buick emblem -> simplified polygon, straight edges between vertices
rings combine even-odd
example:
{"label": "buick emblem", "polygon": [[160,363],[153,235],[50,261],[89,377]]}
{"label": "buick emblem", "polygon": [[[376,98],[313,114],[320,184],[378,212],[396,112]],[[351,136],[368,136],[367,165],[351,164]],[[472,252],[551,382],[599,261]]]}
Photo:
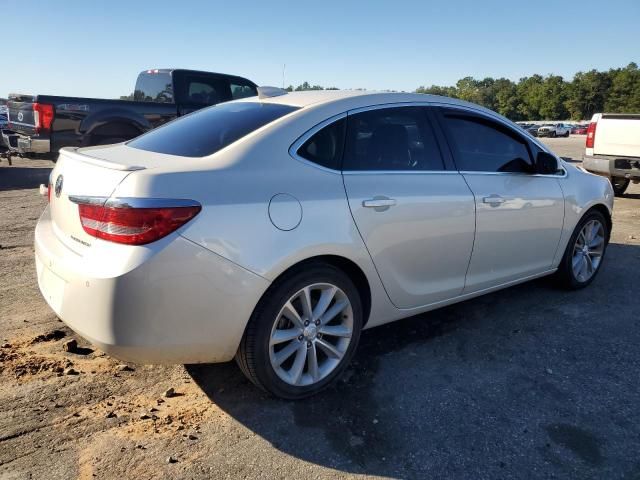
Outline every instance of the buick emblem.
{"label": "buick emblem", "polygon": [[19,112],[17,116],[18,121],[22,122],[24,117],[23,112]]}
{"label": "buick emblem", "polygon": [[54,190],[55,194],[57,198],[60,197],[61,191],[62,193],[63,181],[63,176],[59,175],[56,180]]}

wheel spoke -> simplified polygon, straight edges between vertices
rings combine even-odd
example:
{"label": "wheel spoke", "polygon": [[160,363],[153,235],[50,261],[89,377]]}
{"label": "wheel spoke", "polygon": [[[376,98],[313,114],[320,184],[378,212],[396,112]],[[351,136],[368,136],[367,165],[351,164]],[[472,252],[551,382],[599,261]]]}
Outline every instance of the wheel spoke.
{"label": "wheel spoke", "polygon": [[295,359],[293,364],[289,372],[290,377],[293,384],[297,384],[301,378],[305,363],[307,354],[306,353],[307,348],[305,343],[301,342],[298,347]]}
{"label": "wheel spoke", "polygon": [[575,254],[572,260],[572,266],[574,273],[579,272],[578,268],[579,269],[582,259],[582,254]]}
{"label": "wheel spoke", "polygon": [[579,272],[578,275],[584,279],[586,280],[587,277],[586,276],[588,266],[586,258],[585,257],[587,256],[583,256],[582,259]]}
{"label": "wheel spoke", "polygon": [[347,299],[343,299],[335,302],[333,306],[328,310],[324,314],[320,319],[321,325],[325,325],[335,318],[335,317],[347,307],[349,303]]}
{"label": "wheel spoke", "polygon": [[309,287],[307,287],[302,290],[300,297],[301,302],[303,310],[303,314],[306,319],[311,320],[312,316],[311,292]]}
{"label": "wheel spoke", "polygon": [[337,290],[337,288],[333,286],[322,291],[320,298],[313,311],[312,321],[314,321],[318,319],[325,313],[332,301]]}
{"label": "wheel spoke", "polygon": [[587,273],[591,276],[595,270],[592,259],[590,255],[586,255],[585,258],[586,258],[587,268]]}
{"label": "wheel spoke", "polygon": [[314,381],[317,381],[319,378],[319,372],[317,356],[316,348],[316,344],[314,342],[311,347],[307,349],[307,357],[308,371]]}
{"label": "wheel spoke", "polygon": [[319,332],[323,334],[323,335],[327,335],[337,337],[343,337],[347,338],[351,337],[351,331],[348,327],[341,325],[325,325],[320,327]]}
{"label": "wheel spoke", "polygon": [[278,367],[291,356],[300,346],[304,344],[295,340],[289,344],[281,350],[275,354],[275,362]]}
{"label": "wheel spoke", "polygon": [[295,325],[300,328],[304,328],[303,322],[299,314],[295,308],[290,301],[285,304],[283,309],[282,314],[285,318],[289,319]]}
{"label": "wheel spoke", "polygon": [[316,342],[320,347],[328,356],[337,359],[341,359],[342,355],[333,345],[323,339],[317,339]]}
{"label": "wheel spoke", "polygon": [[272,335],[271,340],[271,345],[279,344],[284,342],[293,340],[297,338],[301,334],[302,330],[299,328],[290,328],[288,329],[279,329],[275,331]]}
{"label": "wheel spoke", "polygon": [[591,241],[588,246],[589,246],[589,249],[594,249],[599,247],[604,243],[604,239],[601,235],[596,235]]}

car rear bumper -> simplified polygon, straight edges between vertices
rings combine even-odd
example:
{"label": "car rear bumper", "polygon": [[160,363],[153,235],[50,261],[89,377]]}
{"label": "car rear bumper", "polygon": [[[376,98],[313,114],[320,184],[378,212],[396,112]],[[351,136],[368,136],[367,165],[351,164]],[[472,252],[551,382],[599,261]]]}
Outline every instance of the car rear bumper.
{"label": "car rear bumper", "polygon": [[640,157],[625,157],[598,155],[585,155],[583,158],[583,167],[588,171],[612,177],[619,177],[633,179],[640,179]]}
{"label": "car rear bumper", "polygon": [[[253,308],[268,286],[268,281],[176,234],[161,240],[159,250],[142,254],[143,261],[123,262],[122,274],[113,275],[114,262],[120,262],[119,258],[109,258],[108,274],[103,275],[59,240],[47,208],[38,222],[35,233],[35,256],[39,288],[46,301],[62,321],[77,333],[108,354],[125,361],[147,364],[174,364],[229,361],[234,356]],[[97,240],[90,248],[99,250],[101,241]]]}
{"label": "car rear bumper", "polygon": [[38,153],[36,154],[50,153],[50,140],[47,138],[36,138],[13,132],[3,131],[2,134],[2,143],[11,151],[20,154]]}

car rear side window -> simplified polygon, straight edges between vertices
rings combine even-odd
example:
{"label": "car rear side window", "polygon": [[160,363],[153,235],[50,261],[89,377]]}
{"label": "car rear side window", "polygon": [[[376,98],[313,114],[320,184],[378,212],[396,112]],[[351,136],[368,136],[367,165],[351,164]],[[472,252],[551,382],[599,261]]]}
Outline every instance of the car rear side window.
{"label": "car rear side window", "polygon": [[299,108],[287,105],[250,102],[236,102],[222,104],[206,108],[180,118],[147,133],[127,143],[131,147],[143,150],[172,155],[191,157],[202,157],[210,155],[229,145],[250,133],[279,118]]}
{"label": "car rear side window", "polygon": [[161,103],[174,103],[173,84],[172,79],[170,74],[166,72],[153,73],[145,72],[139,75],[134,92],[134,100],[139,101]]}
{"label": "car rear side window", "polygon": [[502,172],[519,173],[535,173],[535,171],[526,142],[518,137],[515,133],[487,119],[455,113],[445,113],[445,122],[455,155],[455,159],[458,169],[462,171]]}
{"label": "car rear side window", "polygon": [[439,148],[425,111],[423,107],[391,107],[352,114],[348,115],[347,137],[343,165],[343,169],[349,171],[383,170],[398,171],[438,171],[444,168]]}
{"label": "car rear side window", "polygon": [[303,158],[324,167],[336,170],[340,168],[340,163],[342,156],[346,123],[346,119],[342,118],[321,129],[313,135],[298,149],[297,154]]}
{"label": "car rear side window", "polygon": [[231,81],[230,85],[231,91],[232,99],[239,99],[258,95],[257,94],[257,90],[255,86],[246,83]]}

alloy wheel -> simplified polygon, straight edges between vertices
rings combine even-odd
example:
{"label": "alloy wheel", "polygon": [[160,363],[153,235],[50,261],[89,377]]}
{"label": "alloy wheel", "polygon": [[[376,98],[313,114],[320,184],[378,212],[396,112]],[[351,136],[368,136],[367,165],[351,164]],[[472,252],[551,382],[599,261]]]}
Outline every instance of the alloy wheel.
{"label": "alloy wheel", "polygon": [[340,288],[328,283],[317,283],[305,287],[297,292],[284,304],[274,322],[271,332],[269,344],[269,356],[272,368],[281,380],[292,386],[305,386],[314,384],[325,378],[340,364],[346,353],[351,342],[354,322],[352,305],[348,297]]}
{"label": "alloy wheel", "polygon": [[599,220],[592,219],[585,224],[580,231],[575,242],[572,259],[572,268],[574,276],[579,282],[586,282],[595,274],[600,265],[605,245],[605,240],[604,227]]}

